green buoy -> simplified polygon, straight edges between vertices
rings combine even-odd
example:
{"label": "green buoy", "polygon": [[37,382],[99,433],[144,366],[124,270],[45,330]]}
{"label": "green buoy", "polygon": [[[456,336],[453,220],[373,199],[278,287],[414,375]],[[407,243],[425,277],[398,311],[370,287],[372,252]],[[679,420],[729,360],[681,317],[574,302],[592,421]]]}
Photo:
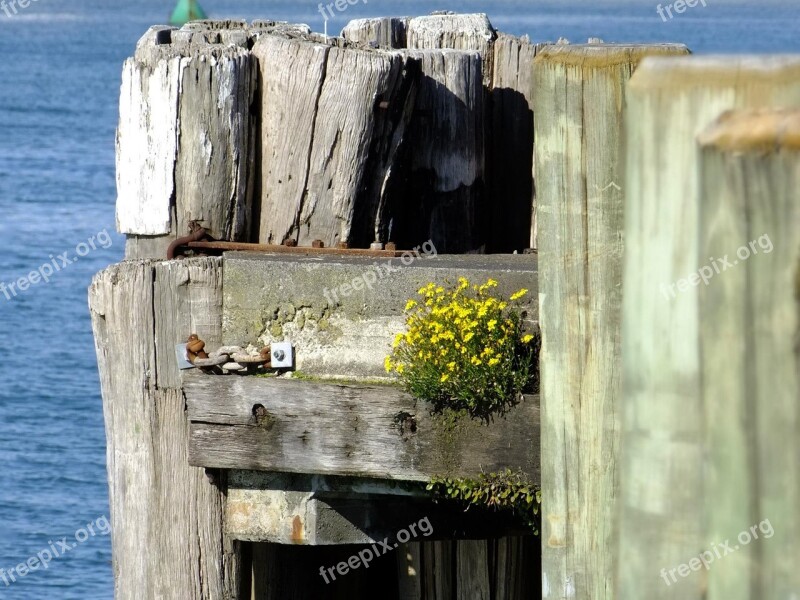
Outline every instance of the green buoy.
{"label": "green buoy", "polygon": [[207,16],[203,10],[195,0],[179,0],[177,5],[172,14],[170,21],[171,24],[181,26],[188,22],[193,20],[206,19]]}

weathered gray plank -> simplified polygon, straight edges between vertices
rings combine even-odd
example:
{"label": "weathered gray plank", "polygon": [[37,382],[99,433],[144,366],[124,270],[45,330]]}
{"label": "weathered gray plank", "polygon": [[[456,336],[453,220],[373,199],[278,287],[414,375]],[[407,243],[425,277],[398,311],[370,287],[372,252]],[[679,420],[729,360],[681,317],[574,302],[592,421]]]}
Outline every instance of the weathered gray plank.
{"label": "weathered gray plank", "polygon": [[490,600],[489,563],[487,540],[469,540],[456,542],[457,582],[457,600]]}
{"label": "weathered gray plank", "polygon": [[[626,128],[626,242],[623,312],[623,455],[620,467],[620,511],[618,597],[624,600],[640,598],[698,600],[707,596],[705,577],[688,577],[668,587],[658,571],[679,566],[708,546],[702,503],[708,481],[702,468],[709,449],[705,440],[702,399],[697,287],[669,288],[697,271],[712,255],[700,254],[700,243],[710,232],[700,229],[700,207],[706,199],[699,192],[697,135],[726,109],[741,107],[800,106],[800,59],[793,57],[750,57],[648,58],[639,66],[627,89]],[[726,532],[726,538],[754,523],[744,523],[735,531]],[[718,501],[722,498],[710,487],[707,492]]]}
{"label": "weathered gray plank", "polygon": [[533,63],[538,47],[525,39],[499,33],[493,44],[493,67],[488,108],[492,115],[486,120],[489,132],[487,143],[487,178],[489,183],[491,227],[488,236],[488,251],[509,253],[536,246],[532,223],[535,212],[533,171],[534,140],[533,103],[534,88]]}
{"label": "weathered gray plank", "polygon": [[[188,234],[188,221],[198,220],[218,239],[248,241],[253,190],[255,119],[251,118],[257,83],[255,62],[246,48],[215,43],[220,35],[211,30],[153,28],[140,40],[134,57],[127,60],[123,69],[117,149],[117,221],[119,230],[131,236],[168,236],[172,239]],[[147,250],[147,245],[134,245],[130,253]]]}
{"label": "weathered gray plank", "polygon": [[[252,51],[260,61],[262,81],[262,198],[259,242],[280,243],[287,237],[294,237],[303,246],[318,238],[330,247],[340,242],[350,242],[356,211],[375,212],[356,205],[356,198],[364,186],[374,188],[373,179],[383,181],[399,143],[392,142],[396,128],[403,129],[408,119],[403,106],[412,99],[413,88],[404,84],[405,59],[399,54],[357,49],[332,48],[326,45],[268,35],[261,38]],[[378,124],[380,111],[386,111],[388,107],[399,108],[400,118],[387,128]],[[377,142],[376,137],[382,138],[387,151],[376,168],[370,161],[370,151]],[[376,204],[380,198],[364,198]],[[370,164],[376,170],[368,173]]]}
{"label": "weathered gray plank", "polygon": [[407,29],[410,18],[406,17],[378,17],[352,20],[345,26],[341,33],[341,37],[351,42],[384,48],[393,49],[406,48],[407,42]]}
{"label": "weathered gray plank", "polygon": [[[165,289],[177,290],[186,286],[171,302],[172,309],[186,314],[190,323],[203,323],[221,319],[219,308],[206,302],[219,280],[220,259],[203,259],[178,265],[131,262],[110,267],[95,277],[89,295],[103,398],[107,440],[107,454],[116,599],[123,600],[143,597],[206,600],[236,596],[238,588],[238,556],[230,541],[222,533],[223,496],[221,489],[211,483],[203,470],[188,466],[188,422],[185,417],[183,393],[175,387],[158,387],[157,380],[171,367],[165,357],[174,352],[173,330],[153,315],[161,314]],[[187,273],[194,278],[188,286]]]}
{"label": "weathered gray plank", "polygon": [[543,586],[557,597],[597,600],[612,598],[614,522],[617,496],[616,466],[618,461],[621,364],[620,329],[622,290],[623,218],[622,169],[622,101],[625,85],[639,61],[648,54],[682,54],[688,51],[681,45],[649,46],[576,45],[544,47],[536,56],[534,101],[536,145],[537,201],[539,205],[540,312],[542,335],[541,372],[543,406],[542,421]]}
{"label": "weathered gray plank", "polygon": [[[428,481],[434,476],[476,477],[480,472],[496,472],[509,468],[527,473],[533,482],[538,482],[538,402],[534,395],[488,426],[469,419],[451,426],[430,415],[426,407],[396,388],[344,385],[250,377],[213,376],[189,371],[183,378],[191,427],[190,463],[197,466],[319,474],[351,475],[392,480]],[[401,431],[396,419],[404,412],[415,416],[417,432]],[[259,404],[266,408],[270,416],[259,425],[253,415],[254,406]]]}
{"label": "weathered gray plank", "polygon": [[175,200],[178,236],[189,233],[189,221],[200,221],[214,238],[232,241],[249,241],[254,186],[257,124],[253,114],[257,84],[257,65],[247,49],[231,47],[198,48],[189,57],[182,59],[178,119],[178,146],[175,167]]}
{"label": "weathered gray plank", "polygon": [[454,576],[453,566],[456,559],[456,542],[436,541],[422,544],[423,590],[425,600],[451,600],[454,596],[454,591],[457,585],[457,581]]}
{"label": "weathered gray plank", "polygon": [[486,226],[484,217],[485,205],[484,177],[485,173],[485,144],[484,137],[485,117],[481,59],[476,51],[440,50],[407,50],[407,55],[421,62],[422,75],[408,132],[407,157],[407,183],[394,203],[398,245],[409,248],[431,239],[440,252],[457,254],[482,250],[485,244]]}
{"label": "weathered gray plank", "polygon": [[406,544],[401,544],[397,551],[398,587],[398,600],[422,600],[423,587],[422,586],[422,542],[411,542]]}
{"label": "weathered gray plank", "polygon": [[435,14],[412,18],[409,22],[407,30],[407,48],[412,49],[450,49],[472,51],[477,51],[480,55],[483,68],[482,75],[484,84],[488,87],[491,81],[493,69],[492,64],[493,57],[492,44],[496,37],[496,31],[485,14],[481,13],[473,14]]}
{"label": "weathered gray plank", "polygon": [[[707,487],[703,504],[706,509],[705,540],[732,539],[755,524],[758,538],[745,545],[738,539],[736,553],[713,565],[708,574],[708,597],[747,600],[766,598],[789,598],[800,589],[800,545],[800,476],[797,469],[800,459],[800,212],[797,191],[800,187],[800,110],[761,110],[728,112],[701,135],[699,174],[701,189],[699,258],[709,282],[700,288],[699,323],[704,434],[707,460],[695,467],[702,470]],[[717,274],[707,257],[728,257],[732,266]]]}

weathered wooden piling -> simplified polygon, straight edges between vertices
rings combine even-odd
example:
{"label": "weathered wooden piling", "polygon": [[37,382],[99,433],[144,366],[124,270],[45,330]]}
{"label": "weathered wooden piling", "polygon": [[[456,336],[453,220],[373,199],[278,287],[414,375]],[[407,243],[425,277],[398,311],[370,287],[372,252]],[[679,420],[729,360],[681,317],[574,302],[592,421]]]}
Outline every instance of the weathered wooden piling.
{"label": "weathered wooden piling", "polygon": [[[725,499],[725,492],[737,488],[732,471],[726,483],[719,481],[723,465],[736,463],[737,457],[707,459],[718,452],[705,432],[721,433],[724,426],[708,425],[703,398],[703,384],[714,395],[727,388],[725,381],[704,381],[727,358],[740,365],[743,349],[736,344],[759,340],[758,354],[747,354],[760,368],[775,354],[760,341],[767,331],[783,332],[784,325],[773,321],[767,326],[758,323],[787,302],[785,295],[770,301],[763,300],[764,289],[749,288],[735,299],[729,292],[745,276],[748,287],[775,276],[789,266],[772,267],[762,260],[734,267],[745,272],[716,274],[700,311],[700,267],[723,255],[769,231],[759,231],[775,222],[776,231],[783,231],[780,220],[795,218],[787,206],[780,204],[785,182],[761,191],[751,201],[754,210],[733,216],[737,207],[715,213],[705,204],[719,206],[722,198],[734,199],[762,184],[770,163],[765,161],[757,173],[748,173],[752,159],[743,159],[739,171],[714,167],[700,177],[696,136],[725,110],[742,107],[800,106],[800,59],[793,57],[706,57],[702,58],[653,58],[643,61],[628,86],[626,115],[625,260],[623,314],[623,360],[622,447],[618,560],[618,597],[624,600],[643,598],[693,600],[708,597],[709,574],[704,571],[674,582],[663,580],[660,569],[675,569],[721,540],[709,538],[708,523],[723,524],[703,514],[704,502],[728,516],[730,503],[748,502],[747,496]],[[739,513],[747,522],[725,521],[725,540],[750,527],[758,512]],[[715,398],[709,408],[718,407],[714,413],[742,410],[735,395]],[[751,314],[755,322],[734,311],[756,298],[765,311]],[[701,367],[701,342],[717,353],[706,374]],[[724,324],[712,318],[710,298],[719,298],[722,293],[728,306],[716,305],[725,317]],[[753,375],[743,374],[748,407],[760,390],[752,387]],[[744,423],[725,435],[736,436],[738,432],[762,426]],[[712,483],[707,468],[712,466],[721,488]],[[734,335],[755,337],[726,337],[731,327],[742,328]],[[739,449],[739,457],[755,456],[751,450]],[[758,440],[739,438],[745,447]],[[788,397],[775,389],[783,406]],[[768,270],[762,277],[753,275],[760,268]],[[724,286],[712,293],[711,286]],[[758,595],[733,597],[778,597]],[[747,594],[744,584],[738,593]]]}
{"label": "weathered wooden piling", "polygon": [[540,273],[540,295],[542,406],[543,598],[577,598],[592,600],[612,597],[614,514],[617,495],[616,467],[619,456],[620,367],[620,322],[623,242],[622,129],[624,89],[634,69],[645,55],[687,53],[683,45],[626,46],[600,45],[547,46],[539,51],[534,62],[534,97]]}
{"label": "weathered wooden piling", "polygon": [[219,30],[194,28],[185,29],[153,28],[138,44],[135,56],[126,61],[123,69],[117,149],[118,229],[129,236],[128,258],[163,256],[170,241],[189,233],[189,221],[199,221],[215,238],[236,241],[249,241],[254,187],[254,149],[256,121],[253,115],[257,81],[256,65],[248,49],[239,46],[221,44]]}
{"label": "weathered wooden piling", "polygon": [[239,597],[239,555],[238,546],[223,532],[224,487],[210,480],[203,468],[189,467],[185,403],[175,359],[175,344],[188,330],[205,332],[209,341],[221,339],[221,259],[210,258],[186,262],[127,262],[111,267],[95,277],[89,294],[93,329],[96,342],[106,427],[109,492],[116,600],[160,597],[211,600]]}
{"label": "weathered wooden piling", "polygon": [[[363,204],[379,205],[388,171],[393,164],[398,145],[393,140],[402,138],[409,116],[406,104],[414,100],[413,87],[405,80],[414,74],[400,54],[360,49],[340,49],[299,39],[266,36],[255,45],[253,52],[259,61],[263,88],[261,96],[262,182],[261,225],[258,239],[263,243],[282,243],[285,238],[296,238],[301,246],[319,238],[329,247],[344,242],[354,246],[374,241],[375,223],[366,223],[367,234],[354,232],[359,209],[373,216],[379,211]],[[381,143],[387,151],[376,161],[371,153]],[[361,189],[367,189],[374,197],[360,197]]]}
{"label": "weathered wooden piling", "polygon": [[[535,290],[536,261],[529,257],[440,257],[438,263],[408,265],[424,257],[411,251],[392,264],[364,260],[274,256],[257,261],[241,255],[168,261],[140,260],[111,267],[96,277],[89,292],[106,417],[116,598],[237,598],[373,597],[378,586],[406,600],[518,600],[539,595],[539,540],[519,535],[519,521],[432,501],[420,484],[440,475],[475,477],[480,471],[515,468],[538,483],[537,400],[533,395],[496,423],[441,428],[419,402],[401,393],[342,381],[385,374],[381,362],[402,322],[402,306],[424,283],[451,281],[461,273],[476,281],[496,277],[505,296],[522,287]],[[276,22],[198,21],[179,29],[158,27],[147,33],[124,70],[118,143],[118,215],[129,258],[164,257],[167,245],[198,223],[222,240],[338,244],[362,248],[377,240],[438,254],[524,249],[532,203],[532,60],[537,48],[526,40],[497,34],[484,15],[435,15],[419,19],[379,19],[347,27],[344,38],[324,38],[304,26]],[[179,372],[175,346],[191,333],[199,333],[209,346],[293,341],[297,362],[310,376],[336,376],[339,384],[259,379],[249,396],[234,375],[207,382]],[[321,564],[335,564],[423,515],[432,517],[437,534],[399,544],[396,555],[329,588],[317,574]],[[258,403],[267,404],[268,421],[254,419]],[[528,326],[536,322],[536,306],[524,305]],[[414,431],[398,426],[398,414],[414,420]],[[490,212],[485,204],[492,193],[505,196]],[[226,441],[202,435],[213,427]]]}
{"label": "weathered wooden piling", "polygon": [[384,17],[382,18],[375,18],[357,19],[349,22],[342,31],[342,37],[349,41],[370,46],[385,48],[407,48],[407,30],[409,17]]}
{"label": "weathered wooden piling", "polygon": [[[789,598],[800,589],[800,546],[800,476],[796,467],[800,464],[800,202],[800,109],[733,111],[726,113],[700,135],[700,258],[702,281],[698,312],[701,371],[701,388],[706,462],[694,467],[704,473],[705,540],[737,539],[738,552],[713,565],[707,575],[707,597],[752,600],[763,598]],[[730,266],[721,266],[723,257],[730,257]]]}

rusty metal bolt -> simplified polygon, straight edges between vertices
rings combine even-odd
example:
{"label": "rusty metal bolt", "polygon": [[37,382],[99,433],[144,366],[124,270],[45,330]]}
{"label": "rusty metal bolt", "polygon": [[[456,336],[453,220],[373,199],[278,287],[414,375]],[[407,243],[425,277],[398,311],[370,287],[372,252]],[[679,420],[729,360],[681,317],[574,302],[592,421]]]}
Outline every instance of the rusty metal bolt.
{"label": "rusty metal bolt", "polygon": [[312,241],[312,247],[315,248],[324,248],[325,246],[323,241],[318,239]]}
{"label": "rusty metal bolt", "polygon": [[347,242],[342,241],[338,242],[336,247],[339,249],[347,249],[350,247],[349,246],[348,242]]}
{"label": "rusty metal bolt", "polygon": [[193,364],[197,358],[206,359],[208,358],[208,354],[204,350],[205,346],[205,342],[199,338],[197,334],[191,334],[188,339],[186,345],[188,361]]}
{"label": "rusty metal bolt", "polygon": [[283,243],[284,246],[291,247],[297,247],[298,243],[296,239],[290,238],[286,238]]}
{"label": "rusty metal bolt", "polygon": [[397,250],[397,246],[395,242],[389,242],[385,245],[385,249],[388,251],[396,252]]}

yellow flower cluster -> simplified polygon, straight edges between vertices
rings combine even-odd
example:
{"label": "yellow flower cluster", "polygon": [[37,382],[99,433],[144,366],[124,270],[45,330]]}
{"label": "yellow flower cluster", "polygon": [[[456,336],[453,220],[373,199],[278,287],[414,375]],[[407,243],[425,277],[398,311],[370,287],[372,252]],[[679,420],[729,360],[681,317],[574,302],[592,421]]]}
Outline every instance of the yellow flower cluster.
{"label": "yellow flower cluster", "polygon": [[[439,404],[445,403],[476,412],[513,401],[527,382],[530,364],[532,335],[523,335],[520,313],[506,301],[491,294],[498,284],[493,278],[480,285],[473,285],[462,276],[450,290],[431,282],[418,291],[420,299],[408,301],[405,307],[407,331],[396,335],[392,345],[392,355],[385,357],[386,372],[396,372],[404,381],[409,391],[417,397]],[[516,302],[527,294],[529,290],[523,289],[511,295],[510,302]]]}

